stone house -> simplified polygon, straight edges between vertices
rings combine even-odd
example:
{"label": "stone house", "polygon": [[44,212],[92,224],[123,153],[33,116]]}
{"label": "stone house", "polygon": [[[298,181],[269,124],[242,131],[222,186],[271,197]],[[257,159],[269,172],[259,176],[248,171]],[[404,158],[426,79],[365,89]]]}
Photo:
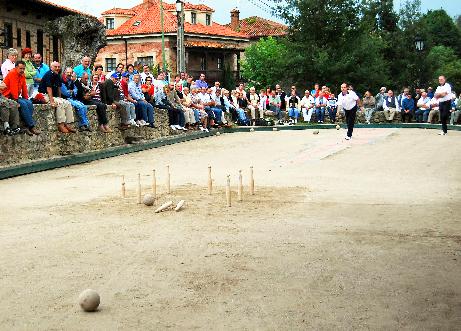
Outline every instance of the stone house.
{"label": "stone house", "polygon": [[0,0],[0,7],[2,10],[0,16],[0,26],[3,30],[4,35],[2,37],[3,46],[1,50],[2,62],[6,59],[6,49],[11,48],[16,48],[20,53],[23,48],[30,48],[35,52],[41,53],[46,63],[49,63],[54,60],[60,61],[63,50],[63,45],[58,37],[51,36],[45,33],[44,24],[49,21],[63,16],[75,14],[83,14],[78,11],[43,0],[30,0],[12,1]]}
{"label": "stone house", "polygon": [[[141,4],[129,9],[114,8],[103,12],[101,20],[106,25],[107,41],[108,45],[99,52],[96,62],[103,65],[106,71],[112,71],[119,62],[124,63],[158,65],[162,66],[161,8],[159,0],[144,0]],[[227,64],[235,76],[239,76],[239,67],[238,62],[241,54],[248,45],[249,39],[247,35],[231,29],[227,26],[219,24],[213,21],[214,9],[202,4],[196,5],[189,3],[185,3],[185,29],[186,67],[188,72],[196,78],[202,71],[206,74],[209,81],[222,79],[225,67]],[[164,1],[163,3],[164,23],[165,53],[167,66],[171,72],[176,72],[177,17],[176,16],[175,5]]]}

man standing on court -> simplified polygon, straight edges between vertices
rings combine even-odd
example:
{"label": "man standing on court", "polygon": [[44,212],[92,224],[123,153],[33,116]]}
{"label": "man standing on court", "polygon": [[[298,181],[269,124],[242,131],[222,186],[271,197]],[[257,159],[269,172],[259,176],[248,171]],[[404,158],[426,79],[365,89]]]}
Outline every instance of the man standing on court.
{"label": "man standing on court", "polygon": [[450,84],[446,83],[446,79],[445,76],[439,76],[439,82],[440,86],[438,86],[435,93],[435,97],[439,99],[439,106],[440,118],[442,125],[442,130],[438,135],[447,135],[447,122],[450,116],[451,102],[452,90]]}
{"label": "man standing on court", "polygon": [[348,90],[348,86],[345,82],[341,86],[341,92],[338,97],[338,105],[341,105],[343,110],[345,113],[346,121],[348,129],[347,133],[346,140],[351,140],[354,126],[356,117],[357,107],[360,106],[360,100],[356,93],[352,90]]}

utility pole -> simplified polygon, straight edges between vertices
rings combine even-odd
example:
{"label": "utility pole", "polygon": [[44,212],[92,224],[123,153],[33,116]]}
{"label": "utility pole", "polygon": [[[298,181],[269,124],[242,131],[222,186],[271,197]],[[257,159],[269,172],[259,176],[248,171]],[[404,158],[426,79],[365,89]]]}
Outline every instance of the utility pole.
{"label": "utility pole", "polygon": [[184,3],[182,0],[176,0],[176,4],[177,20],[178,24],[177,29],[177,69],[178,73],[186,71],[185,58],[185,51],[184,28],[185,22]]}
{"label": "utility pole", "polygon": [[162,45],[162,56],[163,68],[163,72],[167,73],[166,72],[166,62],[165,45],[164,26],[164,15],[163,0],[160,0],[160,5],[161,23],[161,27]]}

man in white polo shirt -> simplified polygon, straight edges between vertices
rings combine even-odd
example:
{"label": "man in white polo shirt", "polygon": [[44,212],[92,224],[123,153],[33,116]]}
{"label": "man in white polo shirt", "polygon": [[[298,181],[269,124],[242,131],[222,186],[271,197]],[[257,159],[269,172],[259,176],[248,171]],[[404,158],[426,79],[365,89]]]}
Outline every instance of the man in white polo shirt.
{"label": "man in white polo shirt", "polygon": [[350,90],[348,92],[348,87],[346,83],[341,84],[341,92],[338,96],[338,105],[340,105],[345,113],[347,126],[348,127],[347,136],[344,138],[347,140],[351,140],[354,126],[356,117],[357,107],[360,106],[360,99],[354,91]]}
{"label": "man in white polo shirt", "polygon": [[446,83],[446,79],[445,76],[439,76],[439,82],[440,86],[438,86],[435,93],[435,97],[439,99],[439,106],[440,118],[442,125],[442,130],[438,135],[447,135],[447,122],[450,116],[451,102],[452,90],[450,84]]}

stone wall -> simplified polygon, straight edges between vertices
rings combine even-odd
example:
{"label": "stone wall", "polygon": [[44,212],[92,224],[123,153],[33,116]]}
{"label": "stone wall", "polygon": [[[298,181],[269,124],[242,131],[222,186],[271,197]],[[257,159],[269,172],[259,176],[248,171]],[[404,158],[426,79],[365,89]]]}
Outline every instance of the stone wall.
{"label": "stone wall", "polygon": [[118,112],[109,107],[107,111],[110,126],[114,132],[112,133],[103,133],[98,130],[98,125],[96,111],[94,106],[90,106],[88,112],[88,117],[91,124],[92,132],[78,132],[74,134],[62,134],[57,130],[54,112],[50,106],[46,105],[35,105],[34,118],[36,121],[36,126],[42,133],[37,136],[29,136],[25,134],[16,135],[11,137],[9,136],[0,135],[0,167],[8,166],[73,154],[100,150],[112,147],[124,145],[126,141],[134,138],[138,139],[149,140],[180,133],[171,131],[168,125],[168,114],[163,110],[156,109],[155,114],[157,128],[153,129],[147,127],[133,128],[123,131],[119,130],[120,118]]}

